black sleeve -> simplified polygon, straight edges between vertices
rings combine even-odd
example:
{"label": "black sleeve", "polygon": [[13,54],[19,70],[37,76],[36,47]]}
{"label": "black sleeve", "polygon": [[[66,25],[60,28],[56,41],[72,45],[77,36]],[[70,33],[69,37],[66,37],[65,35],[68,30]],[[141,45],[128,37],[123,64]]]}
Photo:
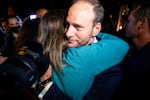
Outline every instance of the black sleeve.
{"label": "black sleeve", "polygon": [[101,73],[100,73],[97,75],[96,76],[94,80],[94,84],[93,82],[92,86],[88,92],[85,96],[83,100],[112,100],[113,95],[115,92],[119,84],[122,77],[122,73],[121,71],[120,64],[118,65],[116,65],[106,70]]}

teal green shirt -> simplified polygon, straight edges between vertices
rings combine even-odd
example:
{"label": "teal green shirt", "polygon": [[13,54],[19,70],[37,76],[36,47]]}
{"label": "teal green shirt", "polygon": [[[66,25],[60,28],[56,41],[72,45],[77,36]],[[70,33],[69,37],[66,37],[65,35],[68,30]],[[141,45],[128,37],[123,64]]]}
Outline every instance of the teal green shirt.
{"label": "teal green shirt", "polygon": [[63,60],[65,63],[66,64],[62,67],[63,73],[56,72],[54,69],[52,75],[53,80],[63,92],[65,94],[69,96],[74,100],[82,100],[82,99],[85,95],[91,86],[94,80],[95,75],[121,62],[127,53],[129,46],[126,42],[117,37],[113,36],[109,34],[103,33],[99,33],[97,36],[97,37],[102,39],[98,41],[98,42],[90,44],[91,45],[81,46],[77,48],[71,48],[67,49],[67,51],[63,53]]}

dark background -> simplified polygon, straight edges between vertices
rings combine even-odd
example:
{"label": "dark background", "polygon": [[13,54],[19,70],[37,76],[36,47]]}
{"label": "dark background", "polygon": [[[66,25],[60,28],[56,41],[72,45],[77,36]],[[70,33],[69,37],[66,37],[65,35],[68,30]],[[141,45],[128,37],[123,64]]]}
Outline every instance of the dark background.
{"label": "dark background", "polygon": [[[30,13],[32,13],[39,8],[43,7],[48,9],[59,8],[67,9],[70,5],[72,1],[73,0],[0,0],[0,18],[2,18],[6,16],[7,16],[7,9],[10,5],[11,6],[14,12],[22,18],[23,18],[29,14]],[[113,15],[113,16],[117,18],[119,12],[120,6],[121,4],[126,3],[130,4],[132,2],[136,0],[100,0],[104,7],[106,12]]]}
{"label": "dark background", "polygon": [[68,7],[71,1],[72,0],[0,0],[0,17],[7,16],[7,9],[10,5],[11,6],[15,13],[19,15],[20,16],[24,17],[25,16],[29,13],[31,13],[35,11],[37,9],[43,7],[48,9],[57,8],[64,8]]}

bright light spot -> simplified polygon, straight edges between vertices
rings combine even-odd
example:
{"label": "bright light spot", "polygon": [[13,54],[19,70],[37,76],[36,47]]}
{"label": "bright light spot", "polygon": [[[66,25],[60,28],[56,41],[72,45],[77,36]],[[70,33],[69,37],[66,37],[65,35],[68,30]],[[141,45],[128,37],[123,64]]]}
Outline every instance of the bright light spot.
{"label": "bright light spot", "polygon": [[121,31],[122,27],[122,26],[120,26],[119,28]]}

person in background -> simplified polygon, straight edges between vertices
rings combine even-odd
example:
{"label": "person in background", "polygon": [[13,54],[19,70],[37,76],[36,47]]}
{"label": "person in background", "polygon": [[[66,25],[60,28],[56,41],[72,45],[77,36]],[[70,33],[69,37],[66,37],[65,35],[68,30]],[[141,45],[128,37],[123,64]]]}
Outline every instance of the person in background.
{"label": "person in background", "polygon": [[[43,49],[42,45],[37,42],[35,37],[36,37],[39,25],[40,19],[38,18],[31,19],[29,14],[23,21],[22,26],[18,32],[17,36],[14,42],[14,51],[13,55],[3,62],[0,66],[0,85],[3,87],[0,87],[1,90],[7,92],[0,93],[0,97],[4,97],[7,98],[6,95],[13,96],[11,97],[17,99],[21,98],[24,100],[34,100],[34,98],[37,100],[39,100],[34,89],[34,84],[38,81],[39,77],[40,74],[41,76],[43,69],[45,72],[44,68],[49,66],[49,59],[44,56],[43,55]],[[5,75],[3,75],[3,72],[8,73]],[[11,91],[15,88],[17,88],[13,92]],[[16,97],[17,93],[19,94],[18,97]],[[42,70],[42,71],[40,70],[41,68]],[[30,97],[27,96],[29,95]]]}
{"label": "person in background", "polygon": [[6,21],[9,28],[9,30],[6,34],[6,40],[7,42],[6,47],[4,52],[4,56],[7,57],[9,57],[13,54],[14,50],[13,52],[14,48],[14,42],[18,35],[18,32],[21,26],[20,21],[20,17],[19,19],[17,15],[10,15],[7,17],[7,21]]}
{"label": "person in background", "polygon": [[3,58],[4,51],[6,44],[6,34],[0,26],[0,64],[6,60],[8,58],[4,57]]}
{"label": "person in background", "polygon": [[[33,51],[37,50],[38,52],[38,49],[42,49],[41,47],[39,48],[34,47],[36,48],[32,47],[37,45],[34,45],[34,43],[37,43],[35,38],[37,34],[38,29],[40,21],[40,19],[36,17],[35,18],[31,18],[30,15],[26,17],[25,17],[23,21],[22,26],[19,31],[18,34],[18,35],[14,42],[15,44],[15,49],[17,48],[21,48],[23,46],[27,44],[30,45],[31,48],[34,49]],[[39,53],[42,54],[42,52]]]}
{"label": "person in background", "polygon": [[44,15],[45,14],[49,11],[45,8],[40,8],[36,10],[36,14],[38,18],[42,18]]}
{"label": "person in background", "polygon": [[[91,87],[94,81],[95,76],[109,68],[120,63],[126,54],[129,48],[128,44],[124,41],[117,37],[104,33],[99,33],[101,30],[101,22],[103,18],[104,12],[103,6],[101,5],[99,1],[95,0],[76,0],[73,4],[69,9],[66,19],[67,21],[66,28],[62,30],[58,28],[53,27],[57,25],[59,28],[61,24],[51,25],[53,20],[49,20],[49,15],[45,14],[41,20],[39,30],[38,41],[43,44],[45,54],[49,55],[50,61],[52,68],[52,82],[57,85],[60,90],[66,95],[70,97],[70,98],[74,100],[78,100],[87,99],[88,95],[85,99],[84,97]],[[103,98],[102,96],[107,89],[102,90],[102,87],[106,87],[113,88],[110,95],[108,91],[109,97],[106,93],[106,96],[110,98],[120,80],[120,71],[119,74],[115,74],[112,78],[116,78],[116,83],[110,86],[106,86],[109,85],[102,82],[107,79],[101,80],[101,85],[99,89],[101,89],[100,93],[101,97],[95,97],[92,94],[93,99],[98,99]],[[67,50],[66,47],[66,37],[67,39]],[[60,35],[56,37],[56,33]],[[108,83],[110,83],[115,80],[110,80],[112,81]],[[119,68],[117,66],[117,71]]]}
{"label": "person in background", "polygon": [[9,28],[7,24],[6,20],[3,20],[1,24],[1,26],[4,32],[7,33],[9,30]]}
{"label": "person in background", "polygon": [[1,26],[0,28],[0,56],[4,55],[3,54],[3,50],[5,46],[6,42],[6,35]]}
{"label": "person in background", "polygon": [[119,91],[121,95],[118,96],[120,100],[130,100],[128,99],[137,100],[148,100],[150,99],[149,92],[148,92],[150,89],[150,77],[149,79],[150,73],[150,60],[149,62],[150,56],[150,15],[150,3],[148,0],[137,5],[134,5],[134,7],[129,14],[128,19],[125,25],[126,32],[126,36],[132,39],[133,42],[135,47],[130,54],[130,58],[129,58],[125,67],[124,68],[124,77],[121,83],[122,83],[120,88],[118,89],[121,91]]}
{"label": "person in background", "polygon": [[12,55],[14,51],[14,42],[17,37],[19,29],[20,29],[21,25],[21,19],[16,15],[9,15],[6,20],[6,21],[8,28],[7,32],[4,34],[6,35],[5,38],[6,42],[5,40],[5,47],[3,49],[3,54],[0,58],[0,60],[1,58],[0,63],[3,63],[8,57],[12,56]]}

